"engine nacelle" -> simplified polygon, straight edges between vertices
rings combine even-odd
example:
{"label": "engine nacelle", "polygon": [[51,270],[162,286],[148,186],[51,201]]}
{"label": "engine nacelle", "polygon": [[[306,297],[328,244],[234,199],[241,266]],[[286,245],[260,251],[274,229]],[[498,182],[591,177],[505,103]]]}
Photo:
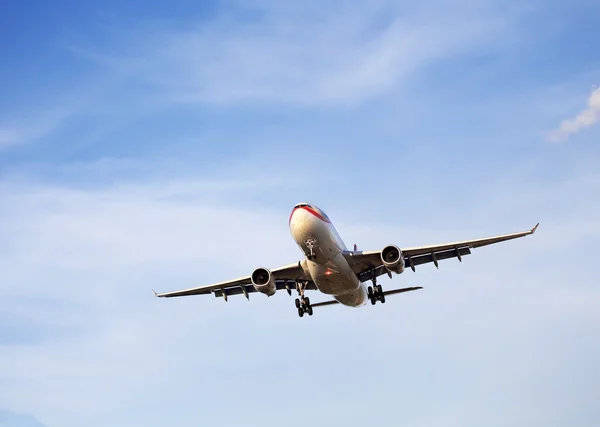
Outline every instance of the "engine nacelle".
{"label": "engine nacelle", "polygon": [[403,272],[405,267],[405,263],[404,258],[400,249],[393,245],[389,245],[382,250],[381,255],[382,262],[385,268],[390,271],[399,274]]}
{"label": "engine nacelle", "polygon": [[272,296],[276,291],[275,281],[269,269],[263,268],[258,268],[251,274],[251,280],[254,287],[257,291],[267,295]]}

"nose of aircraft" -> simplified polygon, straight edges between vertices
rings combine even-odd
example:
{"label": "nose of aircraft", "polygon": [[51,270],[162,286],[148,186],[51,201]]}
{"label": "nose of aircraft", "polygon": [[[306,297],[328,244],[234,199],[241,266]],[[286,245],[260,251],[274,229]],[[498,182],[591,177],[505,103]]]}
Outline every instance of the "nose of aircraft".
{"label": "nose of aircraft", "polygon": [[309,205],[304,203],[300,203],[295,206],[292,211],[290,215],[289,222],[290,231],[295,239],[301,238],[309,220],[310,214],[306,209]]}
{"label": "nose of aircraft", "polygon": [[295,206],[290,215],[289,222],[289,227],[293,234],[294,230],[298,228],[301,223],[304,222],[305,217],[304,219],[305,213],[304,211],[301,207],[297,206]]}
{"label": "nose of aircraft", "polygon": [[305,203],[298,203],[294,208],[290,216],[290,223],[292,218],[296,212],[302,211],[326,223],[330,223],[331,222],[327,215],[321,209],[316,206]]}
{"label": "nose of aircraft", "polygon": [[294,217],[294,215],[296,212],[298,208],[296,207],[295,206],[291,212],[289,219],[289,224],[291,228],[292,225],[292,221]]}
{"label": "nose of aircraft", "polygon": [[310,230],[320,229],[323,226],[331,222],[324,212],[316,206],[305,203],[300,203],[295,206],[290,216],[289,223],[290,231],[296,240],[304,238],[306,233]]}

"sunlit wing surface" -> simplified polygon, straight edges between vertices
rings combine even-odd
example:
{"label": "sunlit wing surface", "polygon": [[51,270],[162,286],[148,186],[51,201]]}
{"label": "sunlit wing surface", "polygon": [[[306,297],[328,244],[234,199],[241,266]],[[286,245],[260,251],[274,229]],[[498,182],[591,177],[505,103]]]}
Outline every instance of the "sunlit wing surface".
{"label": "sunlit wing surface", "polygon": [[[252,284],[251,275],[227,281],[182,290],[163,293],[154,293],[159,297],[172,297],[213,294],[217,297],[224,297],[225,299],[230,295],[235,295],[244,294],[247,298],[250,293],[258,292]],[[298,280],[308,280],[305,276],[304,272],[299,263],[295,263],[271,270],[273,276],[275,281],[276,290],[288,290],[288,293],[295,289],[295,282]],[[309,283],[308,289],[316,289],[313,284],[313,288]]]}
{"label": "sunlit wing surface", "polygon": [[[462,261],[462,256],[470,254],[472,249],[501,242],[526,236],[535,233],[539,223],[530,230],[508,234],[484,238],[432,245],[407,248],[401,249],[407,269],[409,266],[414,272],[417,265],[433,262],[438,267],[438,261],[451,258],[457,258]],[[363,282],[384,274],[388,274],[387,269],[383,266],[381,256],[381,250],[376,251],[354,252],[346,252],[346,257],[354,271]]]}

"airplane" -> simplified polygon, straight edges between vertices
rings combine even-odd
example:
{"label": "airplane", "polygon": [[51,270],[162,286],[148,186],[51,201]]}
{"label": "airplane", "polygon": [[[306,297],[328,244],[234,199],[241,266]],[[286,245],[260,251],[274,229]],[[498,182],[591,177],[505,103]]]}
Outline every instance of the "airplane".
{"label": "airplane", "polygon": [[[289,228],[293,239],[305,256],[298,262],[272,269],[261,267],[255,269],[250,275],[227,281],[183,290],[161,293],[152,292],[158,297],[172,297],[213,294],[226,300],[230,296],[243,294],[248,300],[251,292],[272,296],[278,291],[285,290],[291,297],[293,288],[299,294],[294,302],[299,316],[313,315],[313,308],[335,304],[351,307],[362,307],[370,301],[373,306],[378,302],[385,303],[385,296],[417,290],[423,287],[408,287],[386,291],[377,282],[378,277],[386,273],[392,279],[392,273],[397,275],[403,273],[408,265],[415,272],[415,266],[433,262],[437,269],[441,260],[455,258],[462,262],[462,257],[471,253],[471,249],[534,234],[539,224],[527,231],[485,238],[424,246],[404,248],[391,244],[380,250],[358,251],[355,244],[352,250],[348,250],[327,214],[317,206],[307,203],[300,203],[294,206],[289,218]],[[315,290],[334,299],[311,304],[309,297],[304,294],[309,290]],[[364,284],[369,281],[373,284],[368,286]]]}

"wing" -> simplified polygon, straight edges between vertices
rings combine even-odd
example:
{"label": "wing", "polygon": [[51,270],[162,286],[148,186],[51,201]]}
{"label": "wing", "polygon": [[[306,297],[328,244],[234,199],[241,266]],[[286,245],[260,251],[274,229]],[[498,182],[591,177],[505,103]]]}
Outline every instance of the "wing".
{"label": "wing", "polygon": [[[184,296],[213,294],[217,297],[223,297],[226,301],[228,296],[242,294],[249,298],[248,294],[257,292],[252,284],[250,275],[232,280],[182,290],[163,293],[158,293],[154,292],[157,297],[175,297]],[[316,289],[311,279],[306,277],[300,262],[270,270],[274,278],[277,290],[286,289],[290,295],[292,289],[295,289],[295,282],[298,280],[307,280],[309,283],[306,289]]]}
{"label": "wing", "polygon": [[[451,258],[458,258],[460,262],[463,256],[471,253],[471,249],[523,237],[534,233],[539,225],[539,222],[531,230],[485,238],[433,245],[416,247],[401,249],[406,265],[414,271],[416,265],[432,262],[438,267],[438,261]],[[381,251],[367,251],[365,252],[346,252],[345,254],[355,272],[361,281],[366,281],[384,274],[388,273],[382,264],[381,257]]]}

